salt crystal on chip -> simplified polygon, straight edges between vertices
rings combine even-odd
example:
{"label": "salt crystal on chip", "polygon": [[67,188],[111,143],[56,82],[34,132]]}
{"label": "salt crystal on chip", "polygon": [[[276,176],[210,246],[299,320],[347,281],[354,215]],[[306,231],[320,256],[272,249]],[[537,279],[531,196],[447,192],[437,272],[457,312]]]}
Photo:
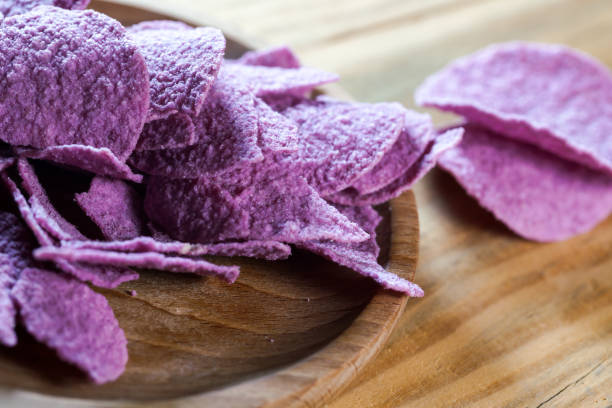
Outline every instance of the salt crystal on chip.
{"label": "salt crystal on chip", "polygon": [[7,17],[14,15],[25,13],[41,5],[53,6],[69,10],[84,10],[88,5],[91,0],[0,0],[0,13]]}
{"label": "salt crystal on chip", "polygon": [[270,67],[289,68],[287,69],[296,68],[300,68],[301,65],[298,58],[288,46],[278,46],[260,50],[247,52],[235,62],[246,65],[265,66]]}
{"label": "salt crystal on chip", "polygon": [[28,13],[5,18],[0,29],[0,115],[4,118],[0,123],[0,138],[9,144],[31,146],[38,148],[62,145],[79,144],[100,148],[107,147],[121,160],[126,159],[134,148],[144,123],[149,103],[149,85],[148,74],[144,59],[134,44],[128,40],[125,30],[120,23],[102,14],[92,11],[69,11],[54,7],[41,6]]}
{"label": "salt crystal on chip", "polygon": [[589,231],[612,212],[612,176],[592,170],[581,165],[564,160],[530,145],[512,140],[475,125],[467,125],[463,142],[457,147],[444,153],[438,161],[441,167],[452,174],[471,196],[475,197],[481,205],[490,211],[513,231],[526,238],[538,241],[558,241]]}
{"label": "salt crystal on chip", "polygon": [[420,104],[454,112],[467,118],[469,122],[480,124],[502,135],[535,145],[560,157],[612,174],[612,73],[604,66],[593,58],[561,45],[554,45],[516,42],[491,46],[474,54],[459,59],[429,78],[416,92],[416,100]]}
{"label": "salt crystal on chip", "polygon": [[56,351],[60,358],[79,367],[96,383],[100,384],[115,380],[124,371],[128,358],[126,338],[104,296],[94,292],[86,285],[50,271],[30,268],[23,271],[18,281],[12,290],[11,295],[19,307],[21,320],[28,331],[38,340]]}
{"label": "salt crystal on chip", "polygon": [[124,240],[141,236],[145,229],[144,215],[141,198],[134,189],[123,181],[99,177],[95,177],[92,181],[89,191],[75,195],[77,203],[100,229],[105,238],[112,240]]}

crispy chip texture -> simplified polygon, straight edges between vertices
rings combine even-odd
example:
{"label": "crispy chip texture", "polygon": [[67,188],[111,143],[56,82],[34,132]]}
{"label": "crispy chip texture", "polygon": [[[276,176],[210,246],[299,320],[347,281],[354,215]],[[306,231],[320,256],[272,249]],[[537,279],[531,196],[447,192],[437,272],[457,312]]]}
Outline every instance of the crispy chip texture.
{"label": "crispy chip texture", "polygon": [[158,150],[173,149],[191,146],[197,142],[194,123],[192,117],[183,113],[178,113],[165,118],[151,121],[145,124],[143,131],[135,151]]}
{"label": "crispy chip texture", "polygon": [[538,241],[559,241],[590,230],[612,212],[612,177],[557,157],[530,145],[509,139],[474,125],[467,125],[463,142],[456,148],[444,153],[439,162],[441,167],[451,173],[470,195],[516,233],[526,238]]}
{"label": "crispy chip texture", "polygon": [[53,6],[69,10],[84,10],[88,5],[91,0],[0,0],[0,13],[7,17],[14,15],[25,13],[41,5]]}
{"label": "crispy chip texture", "polygon": [[502,135],[535,145],[560,157],[612,174],[612,75],[609,70],[592,58],[563,46],[528,43],[509,43],[492,46],[476,53],[459,59],[428,79],[415,94],[418,104],[436,107],[463,115],[468,121],[482,125]]}
{"label": "crispy chip texture", "polygon": [[0,138],[9,144],[31,146],[38,148],[70,144],[80,144],[99,148],[107,147],[121,160],[126,159],[134,148],[143,126],[149,104],[149,81],[145,61],[135,45],[128,40],[124,29],[117,21],[94,11],[69,11],[53,7],[41,6],[30,12],[4,19],[0,31],[0,115],[4,118],[0,123]]}
{"label": "crispy chip texture", "polygon": [[272,47],[262,50],[246,52],[242,57],[237,60],[238,63],[248,65],[275,67],[291,69],[300,68],[301,65],[298,58],[288,46],[278,46],[276,47]]}
{"label": "crispy chip texture", "polygon": [[176,113],[182,113],[192,116],[198,116],[207,94],[216,78],[222,63],[225,49],[225,39],[220,30],[208,27],[201,27],[188,29],[184,27],[178,29],[171,23],[158,24],[154,29],[144,29],[140,25],[130,31],[131,36],[138,46],[146,61],[150,77],[150,93],[151,103],[148,116],[148,120],[160,119]]}
{"label": "crispy chip texture", "polygon": [[60,358],[75,365],[87,373],[94,382],[100,384],[115,380],[124,370],[128,359],[126,338],[104,296],[94,292],[86,285],[47,270],[29,268],[23,271],[11,294],[19,308],[21,319],[26,328],[36,339],[57,351]]}
{"label": "crispy chip texture", "polygon": [[297,151],[299,147],[298,132],[297,125],[291,120],[276,112],[272,109],[264,102],[257,98],[255,101],[255,106],[258,114],[259,140],[259,145],[263,152],[281,152],[285,151],[292,152]]}

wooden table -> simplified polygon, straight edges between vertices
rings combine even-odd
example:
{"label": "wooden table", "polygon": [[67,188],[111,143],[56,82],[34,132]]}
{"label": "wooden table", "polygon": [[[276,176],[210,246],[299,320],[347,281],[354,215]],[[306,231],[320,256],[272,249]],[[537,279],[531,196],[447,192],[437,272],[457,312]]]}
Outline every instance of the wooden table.
{"label": "wooden table", "polygon": [[[385,349],[329,407],[340,408],[369,407],[611,407],[612,398],[612,217],[592,232],[563,243],[545,244],[530,243],[513,235],[471,199],[447,175],[435,170],[415,188],[422,224],[420,265],[415,279],[427,291],[424,299],[411,301]],[[225,0],[120,0],[124,3],[142,6],[193,20],[216,18],[220,24],[271,44],[285,43],[294,46],[304,63],[340,73],[341,83],[356,99],[364,101],[399,101],[411,108],[413,90],[425,77],[453,59],[493,42],[519,39],[563,43],[585,50],[612,67],[612,3],[608,0],[331,0]],[[449,120],[447,116],[433,114],[439,124]]]}

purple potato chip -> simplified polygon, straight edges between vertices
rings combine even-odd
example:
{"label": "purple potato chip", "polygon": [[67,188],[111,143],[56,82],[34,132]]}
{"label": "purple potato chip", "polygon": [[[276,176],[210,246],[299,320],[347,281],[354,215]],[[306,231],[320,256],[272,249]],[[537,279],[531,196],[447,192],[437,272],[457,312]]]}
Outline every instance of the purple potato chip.
{"label": "purple potato chip", "polygon": [[143,217],[143,207],[141,198],[134,189],[123,181],[99,177],[95,177],[92,181],[89,191],[85,193],[76,194],[75,198],[78,204],[89,217],[100,229],[105,238],[109,240],[123,240],[135,238],[142,235],[145,229],[145,223]]}
{"label": "purple potato chip", "polygon": [[123,331],[119,326],[111,308],[104,296],[94,292],[86,285],[53,272],[31,268],[23,271],[11,294],[19,309],[21,319],[27,330],[39,341],[56,350],[60,358],[75,365],[85,372],[95,383],[100,384],[115,380],[124,370],[128,359],[127,342]]}
{"label": "purple potato chip", "polygon": [[169,257],[159,253],[153,252],[128,253],[103,250],[69,248],[65,247],[46,246],[36,249],[33,254],[36,260],[57,262],[59,261],[117,267],[130,267],[152,269],[178,273],[191,273],[203,276],[218,276],[231,283],[235,281],[239,274],[239,268],[235,266],[222,266],[213,264],[203,259],[198,259],[183,257]]}
{"label": "purple potato chip", "polygon": [[429,115],[421,114],[411,111],[406,111],[404,127],[396,142],[390,150],[386,152],[382,159],[374,168],[354,182],[351,187],[363,195],[377,191],[391,183],[407,171],[422,155],[427,147],[436,135]]}
{"label": "purple potato chip", "polygon": [[534,241],[560,241],[588,231],[612,213],[612,177],[604,173],[594,171],[586,167],[557,157],[530,145],[515,141],[471,124],[465,127],[466,131],[463,143],[441,156],[439,163],[442,168],[451,173],[470,195],[476,198],[480,204],[517,234]]}
{"label": "purple potato chip", "polygon": [[69,10],[84,10],[88,5],[91,0],[0,0],[0,13],[7,17],[28,12],[42,5],[53,6]]}
{"label": "purple potato chip", "polygon": [[287,259],[291,254],[291,249],[288,245],[275,241],[255,241],[219,243],[207,245],[173,241],[160,241],[150,237],[142,236],[130,240],[109,242],[103,241],[83,241],[62,243],[63,247],[81,249],[92,249],[108,251],[125,252],[153,252],[165,254],[175,254],[192,257],[208,255],[233,257],[235,256],[269,260],[276,260]]}
{"label": "purple potato chip", "polygon": [[233,80],[248,86],[250,91],[257,96],[285,94],[289,94],[301,96],[305,94],[318,86],[337,81],[340,78],[335,74],[312,68],[305,67],[294,69],[288,69],[276,67],[245,65],[234,63],[225,63],[222,68],[222,72]]}
{"label": "purple potato chip", "polygon": [[309,183],[322,195],[328,195],[346,188],[373,168],[394,144],[400,134],[404,123],[405,109],[398,104],[392,103],[369,104],[342,102],[320,98],[314,101],[306,101],[282,112],[285,116],[297,123],[300,148],[297,152],[290,154],[288,161],[300,164]]}
{"label": "purple potato chip", "polygon": [[190,146],[197,142],[197,138],[195,132],[195,126],[192,119],[189,115],[179,113],[170,116],[167,118],[150,121],[144,127],[135,151],[175,149]]}
{"label": "purple potato chip", "polygon": [[[146,61],[150,77],[150,93],[151,103],[148,115],[148,121],[167,117],[172,114],[183,113],[194,117],[199,114],[207,94],[216,78],[222,63],[225,49],[225,39],[221,31],[215,28],[203,27],[187,29],[165,28],[159,25],[154,29],[144,29],[137,27],[130,31],[130,36],[137,44]],[[167,21],[163,26],[168,26]]]}
{"label": "purple potato chip", "polygon": [[418,104],[436,107],[463,115],[470,122],[479,124],[502,135],[535,145],[560,157],[612,174],[612,74],[607,68],[591,57],[563,46],[516,42],[491,46],[472,55],[459,59],[428,79],[415,94]]}
{"label": "purple potato chip", "polygon": [[427,174],[436,164],[439,158],[444,152],[453,148],[460,143],[463,133],[462,128],[456,128],[443,133],[435,138],[428,146],[426,150],[423,154],[407,171],[394,181],[381,189],[372,193],[363,195],[353,188],[349,188],[326,197],[325,198],[333,203],[352,206],[378,205],[393,199],[412,188],[412,186]]}
{"label": "purple potato chip", "polygon": [[142,31],[151,30],[192,30],[193,27],[184,23],[179,21],[167,20],[153,20],[139,23],[131,26],[127,28],[128,32],[133,33],[137,33]]}
{"label": "purple potato chip", "polygon": [[144,124],[149,103],[149,85],[148,74],[144,59],[135,45],[128,40],[125,30],[117,21],[94,11],[69,11],[54,7],[41,6],[28,13],[5,18],[0,29],[0,115],[3,119],[0,123],[0,139],[12,145],[30,146],[41,149],[53,146],[77,144],[109,149],[121,160],[125,160],[133,150]]}
{"label": "purple potato chip", "polygon": [[350,220],[356,223],[371,236],[366,241],[350,244],[354,247],[365,252],[371,253],[377,258],[380,252],[380,248],[378,245],[377,240],[376,229],[382,220],[382,218],[374,208],[370,206],[352,206],[334,205],[338,210]]}
{"label": "purple potato chip", "polygon": [[271,158],[263,162],[224,174],[216,179],[178,180],[153,179],[148,186],[144,207],[150,219],[159,225],[175,239],[190,242],[208,243],[235,239],[268,240],[290,243],[310,240],[331,239],[345,242],[362,241],[368,238],[367,234],[326,202],[289,165],[275,163]]}
{"label": "purple potato chip", "polygon": [[301,67],[299,60],[290,48],[286,46],[278,46],[260,50],[247,52],[235,62],[245,65],[276,67],[290,69],[296,69]]}
{"label": "purple potato chip", "polygon": [[14,158],[0,158],[0,172],[3,172],[14,164],[15,161]]}
{"label": "purple potato chip", "polygon": [[281,152],[285,151],[292,152],[299,150],[298,131],[296,124],[289,119],[273,110],[265,103],[257,98],[255,101],[255,106],[257,110],[259,118],[259,146],[265,152]]}
{"label": "purple potato chip", "polygon": [[16,281],[16,271],[8,255],[0,252],[0,344],[10,347],[17,345],[17,337],[15,330],[16,318],[15,320],[16,310],[11,297],[10,292]]}
{"label": "purple potato chip", "polygon": [[193,178],[225,171],[249,163],[263,160],[263,155],[258,145],[258,116],[253,97],[248,90],[220,75],[210,91],[200,115],[194,119],[195,131],[198,142],[192,146],[184,148],[137,152],[131,157],[131,164],[136,168],[148,174],[174,178]]}
{"label": "purple potato chip", "polygon": [[280,95],[269,95],[258,98],[266,103],[271,109],[277,112],[282,112],[288,108],[295,106],[303,102],[308,99],[302,96],[298,96],[289,94],[284,94]]}
{"label": "purple potato chip", "polygon": [[144,176],[133,173],[129,166],[120,160],[107,148],[97,148],[81,145],[64,145],[62,146],[49,147],[42,150],[26,149],[18,149],[17,151],[21,156],[35,159],[45,160],[84,170],[99,175],[128,180],[138,183],[142,182]]}

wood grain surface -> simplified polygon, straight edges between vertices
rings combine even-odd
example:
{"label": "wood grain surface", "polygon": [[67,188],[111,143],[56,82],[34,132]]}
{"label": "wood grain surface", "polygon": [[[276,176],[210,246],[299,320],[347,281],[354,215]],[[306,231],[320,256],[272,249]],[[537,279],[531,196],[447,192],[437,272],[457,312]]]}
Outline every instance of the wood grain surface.
{"label": "wood grain surface", "polygon": [[[588,234],[557,244],[535,244],[516,237],[467,196],[450,177],[436,170],[415,188],[421,221],[421,254],[416,281],[425,288],[426,298],[410,303],[383,351],[329,407],[610,407],[612,400],[612,218]],[[333,0],[227,0],[121,0],[193,19],[212,17],[230,29],[272,44],[285,43],[294,46],[305,63],[341,73],[341,85],[361,101],[396,100],[413,107],[412,93],[417,85],[427,76],[451,60],[493,42],[517,39],[564,43],[590,53],[612,67],[612,3],[608,0]],[[451,117],[433,114],[440,125],[448,122]]]}

